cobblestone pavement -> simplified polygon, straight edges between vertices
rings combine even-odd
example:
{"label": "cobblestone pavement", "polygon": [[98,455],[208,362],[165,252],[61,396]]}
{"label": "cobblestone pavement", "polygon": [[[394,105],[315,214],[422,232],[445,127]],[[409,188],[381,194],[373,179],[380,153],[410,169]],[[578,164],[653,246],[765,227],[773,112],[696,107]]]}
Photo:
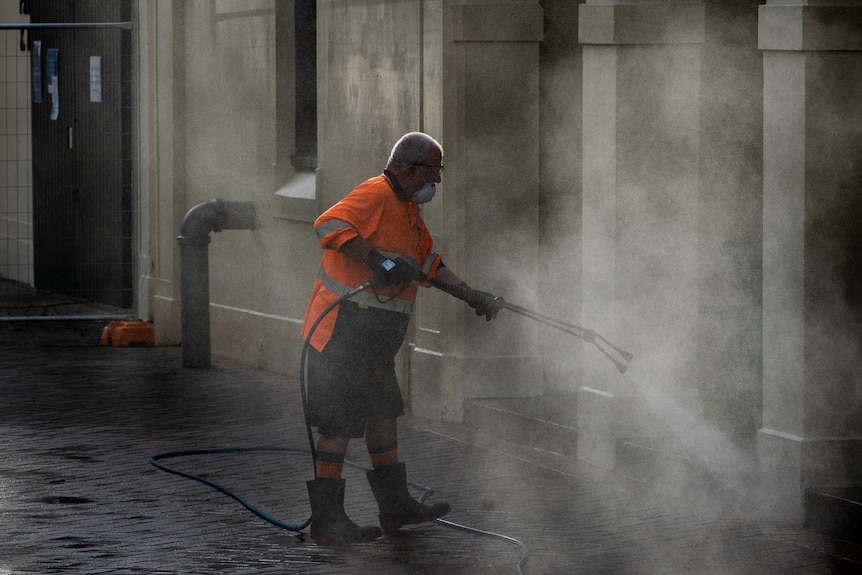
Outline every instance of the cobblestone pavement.
{"label": "cobblestone pavement", "polygon": [[[159,470],[149,463],[152,455],[178,450],[231,447],[307,445],[297,382],[291,378],[254,370],[215,357],[212,369],[183,369],[179,349],[98,347],[99,325],[81,322],[0,323],[0,575],[37,573],[328,574],[517,574],[521,549],[512,542],[434,524],[407,528],[369,544],[325,547],[259,519],[232,499],[203,484]],[[612,485],[523,457],[501,444],[461,429],[408,417],[401,428],[401,454],[411,479],[435,489],[429,501],[448,500],[453,506],[450,521],[516,538],[530,549],[523,571],[529,574],[825,574],[862,572],[858,548],[786,526],[744,522],[722,513],[627,492]],[[309,456],[299,453],[252,451],[176,458],[163,462],[220,482],[272,516],[291,524],[303,523],[309,513],[305,483],[312,475]],[[347,468],[347,511],[363,525],[377,521],[373,497],[360,469]],[[368,461],[361,441],[352,444],[349,458],[362,464]]]}

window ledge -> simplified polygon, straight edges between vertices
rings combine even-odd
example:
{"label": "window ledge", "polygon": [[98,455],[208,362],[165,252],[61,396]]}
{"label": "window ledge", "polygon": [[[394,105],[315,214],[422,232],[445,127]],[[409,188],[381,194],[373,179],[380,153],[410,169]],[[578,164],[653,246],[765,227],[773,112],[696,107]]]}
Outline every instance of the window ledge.
{"label": "window ledge", "polygon": [[318,201],[316,195],[316,175],[312,173],[299,173],[275,192],[277,210],[273,215],[277,218],[308,222],[313,222],[319,214]]}

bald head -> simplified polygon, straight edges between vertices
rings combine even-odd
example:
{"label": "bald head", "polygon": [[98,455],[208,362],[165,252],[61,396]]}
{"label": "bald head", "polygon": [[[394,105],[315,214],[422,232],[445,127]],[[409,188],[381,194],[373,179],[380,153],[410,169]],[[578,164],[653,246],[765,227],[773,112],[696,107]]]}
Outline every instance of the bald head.
{"label": "bald head", "polygon": [[437,151],[442,159],[443,148],[433,137],[421,132],[410,132],[401,137],[392,148],[389,160],[390,165],[394,163],[400,165],[417,165],[428,164],[429,156],[436,155]]}

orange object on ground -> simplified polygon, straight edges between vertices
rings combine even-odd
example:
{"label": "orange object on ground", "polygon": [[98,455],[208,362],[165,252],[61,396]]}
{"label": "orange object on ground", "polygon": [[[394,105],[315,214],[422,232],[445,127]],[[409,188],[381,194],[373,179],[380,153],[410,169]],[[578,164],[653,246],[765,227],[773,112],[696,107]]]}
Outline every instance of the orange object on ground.
{"label": "orange object on ground", "polygon": [[103,329],[100,342],[102,346],[124,347],[147,346],[154,346],[154,335],[149,325],[144,321],[113,321]]}

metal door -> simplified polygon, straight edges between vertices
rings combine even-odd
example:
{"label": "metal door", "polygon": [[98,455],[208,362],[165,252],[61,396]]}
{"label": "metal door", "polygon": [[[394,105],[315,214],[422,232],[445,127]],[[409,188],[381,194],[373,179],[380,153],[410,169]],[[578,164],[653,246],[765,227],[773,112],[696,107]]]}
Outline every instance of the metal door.
{"label": "metal door", "polygon": [[[42,69],[42,103],[32,103],[34,278],[36,287],[120,307],[132,307],[131,114],[131,31],[115,28],[46,28],[32,30],[30,42],[41,41]],[[93,23],[129,21],[131,13],[130,1],[75,0],[64,2],[43,0],[30,2],[31,23]],[[49,76],[49,56],[53,48],[57,50],[56,83]],[[57,100],[56,117],[51,117]]]}

